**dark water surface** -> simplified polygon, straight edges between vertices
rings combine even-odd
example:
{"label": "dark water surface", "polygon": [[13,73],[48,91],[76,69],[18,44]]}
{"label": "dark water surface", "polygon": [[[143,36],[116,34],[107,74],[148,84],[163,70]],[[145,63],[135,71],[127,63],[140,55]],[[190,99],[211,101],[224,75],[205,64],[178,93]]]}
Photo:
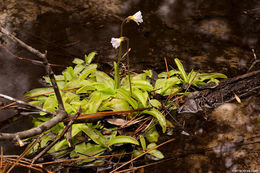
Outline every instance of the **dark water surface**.
{"label": "dark water surface", "polygon": [[[129,0],[125,1],[115,0],[65,1],[39,0],[35,1],[25,0],[4,1],[0,5],[0,23],[10,31],[15,32],[19,38],[40,51],[48,50],[50,62],[65,67],[54,67],[55,73],[60,73],[75,57],[83,58],[84,54],[94,51],[98,52],[95,62],[100,63],[100,68],[108,72],[112,69],[112,64],[116,59],[117,51],[113,49],[110,43],[111,37],[119,37],[120,25],[123,18],[133,14],[138,11],[142,11],[144,22],[139,26],[132,22],[126,24],[124,28],[124,35],[130,39],[131,71],[138,71],[149,68],[158,72],[165,71],[164,57],[166,57],[171,68],[175,67],[173,59],[179,57],[188,71],[194,69],[203,72],[221,72],[230,77],[246,73],[254,59],[253,50],[259,58],[260,44],[260,2],[256,0],[222,0],[218,1],[192,0]],[[245,149],[236,145],[240,140],[245,141],[259,134],[259,111],[259,98],[255,97],[241,106],[234,107],[236,116],[239,111],[243,114],[248,113],[249,107],[254,107],[250,117],[243,120],[245,128],[230,127],[230,121],[227,126],[220,125],[214,121],[210,122],[205,118],[206,114],[194,115],[178,115],[175,120],[184,125],[180,129],[188,131],[190,136],[181,135],[177,128],[174,134],[178,140],[161,149],[170,160],[147,169],[148,172],[226,172],[241,166],[245,169],[255,169],[259,161],[259,145],[255,145]],[[45,73],[43,66],[31,62],[19,60],[7,52],[4,48],[0,47],[0,93],[6,94],[21,99],[24,93],[34,88],[43,86],[41,78]],[[0,37],[1,44],[5,45],[16,56],[38,59],[5,37]],[[16,113],[12,111],[0,111],[0,123]],[[5,147],[5,154],[17,153],[12,147]],[[258,152],[248,155],[248,150],[253,149]],[[19,130],[26,127],[19,127],[11,130]],[[30,124],[25,120],[21,120],[23,124]],[[258,63],[253,69],[260,69]],[[212,148],[209,152],[206,148]],[[168,138],[164,136],[162,140]]]}

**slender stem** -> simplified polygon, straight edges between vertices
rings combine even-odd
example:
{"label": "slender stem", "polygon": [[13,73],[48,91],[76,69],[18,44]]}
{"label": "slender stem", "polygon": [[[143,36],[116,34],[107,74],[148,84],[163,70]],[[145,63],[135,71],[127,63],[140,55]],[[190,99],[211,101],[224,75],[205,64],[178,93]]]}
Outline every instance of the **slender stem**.
{"label": "slender stem", "polygon": [[[118,57],[117,65],[116,69],[117,67],[117,72],[119,73],[115,74],[115,81],[119,81],[117,82],[116,83],[116,88],[119,88],[120,84],[119,68],[120,63],[122,54],[122,45],[120,42]],[[126,23],[128,19],[129,18],[125,18],[122,22],[120,28],[120,38],[123,37],[123,29],[124,23]]]}
{"label": "slender stem", "polygon": [[[128,74],[129,82],[130,92],[130,96],[132,96],[132,87],[130,75],[130,66],[129,53],[127,52],[127,64],[128,68],[127,66],[128,70]],[[129,49],[129,40],[130,39],[126,38],[127,44],[127,51]]]}

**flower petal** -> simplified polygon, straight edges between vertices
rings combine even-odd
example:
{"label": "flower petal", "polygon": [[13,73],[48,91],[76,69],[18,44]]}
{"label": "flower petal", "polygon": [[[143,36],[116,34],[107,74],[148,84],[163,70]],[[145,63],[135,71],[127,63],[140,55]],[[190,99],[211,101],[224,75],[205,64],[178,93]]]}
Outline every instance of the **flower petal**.
{"label": "flower petal", "polygon": [[136,12],[133,16],[133,19],[138,25],[143,22],[141,11]]}
{"label": "flower petal", "polygon": [[111,42],[112,46],[116,49],[120,46],[121,40],[120,38],[114,38],[114,36],[111,40]]}

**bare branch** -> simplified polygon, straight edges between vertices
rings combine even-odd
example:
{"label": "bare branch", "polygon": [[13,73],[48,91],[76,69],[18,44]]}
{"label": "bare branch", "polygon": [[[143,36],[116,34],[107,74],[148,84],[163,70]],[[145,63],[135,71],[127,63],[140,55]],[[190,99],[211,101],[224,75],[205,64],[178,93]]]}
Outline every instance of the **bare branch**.
{"label": "bare branch", "polygon": [[50,120],[39,126],[31,129],[15,133],[0,133],[0,139],[16,139],[17,136],[22,139],[25,138],[31,137],[42,133],[43,132],[51,128],[56,125],[56,124],[60,122],[65,118],[67,117],[67,113],[64,111],[58,110],[57,113],[58,111],[57,115]]}
{"label": "bare branch", "polygon": [[41,108],[41,107],[30,104],[21,100],[16,99],[14,98],[0,93],[0,97],[13,101],[18,103],[24,105],[34,108],[43,112],[48,113],[46,114],[56,115],[56,114],[46,109]]}
{"label": "bare branch", "polygon": [[[59,109],[56,116],[50,120],[39,126],[38,127],[23,131],[15,133],[0,133],[0,139],[10,139],[25,138],[34,136],[39,134],[51,128],[68,116],[65,110],[60,92],[55,79],[54,74],[48,62],[47,57],[47,50],[44,54],[28,45],[7,31],[7,30],[0,26],[0,31],[11,39],[16,42],[29,51],[39,57],[43,59],[46,71],[50,78],[58,103]],[[43,108],[33,106],[25,102],[19,100],[15,100],[14,98],[1,94],[0,95],[1,96],[7,99],[15,101],[18,103],[27,105],[33,107],[42,111],[47,112],[53,115],[55,115],[55,114],[47,110],[42,109]]]}

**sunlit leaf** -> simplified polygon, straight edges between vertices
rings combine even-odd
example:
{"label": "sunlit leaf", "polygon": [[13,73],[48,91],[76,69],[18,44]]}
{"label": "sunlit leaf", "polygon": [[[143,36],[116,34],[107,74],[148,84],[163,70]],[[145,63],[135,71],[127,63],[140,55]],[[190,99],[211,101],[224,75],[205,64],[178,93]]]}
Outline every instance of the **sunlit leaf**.
{"label": "sunlit leaf", "polygon": [[101,71],[95,71],[93,74],[95,75],[97,82],[105,84],[107,87],[114,88],[114,80],[105,73]]}
{"label": "sunlit leaf", "polygon": [[147,104],[148,94],[146,91],[142,91],[135,87],[133,89],[133,97],[140,101],[141,102],[143,107],[146,107]]}
{"label": "sunlit leaf", "polygon": [[[76,145],[75,148],[74,152],[71,153],[70,157],[72,158],[77,157],[81,158],[101,155],[106,149],[107,148],[102,147],[102,146],[89,143],[82,142],[82,143]],[[82,161],[78,163],[81,164],[86,162],[90,162],[96,159],[92,158],[89,158],[89,159],[82,160]]]}
{"label": "sunlit leaf", "polygon": [[87,66],[80,64],[79,64],[75,66],[73,70],[75,75],[78,75],[81,71],[82,73],[82,70]]}
{"label": "sunlit leaf", "polygon": [[140,137],[140,141],[143,151],[147,150],[146,149],[146,142],[144,137],[143,136],[143,135],[138,136]]}
{"label": "sunlit leaf", "polygon": [[83,127],[86,125],[82,123],[78,124],[73,124],[72,127],[71,136],[73,137],[80,133],[82,131],[82,127]]}
{"label": "sunlit leaf", "polygon": [[33,96],[42,94],[50,92],[53,92],[53,88],[37,88],[35,89],[34,89],[26,93],[25,96],[30,97],[28,96]]}
{"label": "sunlit leaf", "polygon": [[147,140],[151,143],[153,143],[154,141],[154,143],[158,142],[159,136],[159,134],[155,127],[154,127],[150,128],[150,129],[146,131],[145,136]]}
{"label": "sunlit leaf", "polygon": [[64,139],[60,141],[55,144],[48,152],[49,153],[55,152],[59,150],[68,148],[68,143],[66,139]]}
{"label": "sunlit leaf", "polygon": [[[48,98],[43,105],[43,109],[46,109],[50,111],[55,112],[55,110],[56,110],[58,105],[57,100],[55,96],[52,96],[48,97]],[[41,115],[45,115],[47,113],[41,112]]]}
{"label": "sunlit leaf", "polygon": [[86,124],[85,125],[80,127],[82,131],[90,137],[95,143],[100,145],[104,147],[106,146],[105,143],[105,138],[101,133],[101,132],[96,129],[95,129],[90,126]]}
{"label": "sunlit leaf", "polygon": [[108,146],[111,146],[117,144],[130,143],[135,145],[139,145],[139,143],[135,138],[128,136],[118,136],[114,137],[108,141]]}
{"label": "sunlit leaf", "polygon": [[85,60],[86,64],[90,64],[95,56],[96,54],[96,52],[92,52],[87,55],[85,55]]}
{"label": "sunlit leaf", "polygon": [[118,111],[123,110],[130,110],[132,109],[128,102],[126,100],[117,98],[113,98],[112,100],[108,100],[102,104],[99,110],[101,111],[108,110]]}
{"label": "sunlit leaf", "polygon": [[163,134],[166,130],[166,120],[164,116],[163,116],[161,112],[156,109],[152,109],[148,110],[145,110],[140,113],[142,114],[146,114],[154,116],[158,121],[160,125],[162,128]]}
{"label": "sunlit leaf", "polygon": [[[148,152],[148,153],[153,156],[159,159],[163,159],[164,157],[164,156],[159,150],[155,149],[152,150]],[[157,146],[155,143],[152,143],[147,146],[147,150],[148,150]]]}
{"label": "sunlit leaf", "polygon": [[177,74],[180,74],[180,71],[175,70],[171,70],[167,73],[168,72],[163,72],[159,74],[158,73],[158,78],[168,78],[168,73],[170,77]]}
{"label": "sunlit leaf", "polygon": [[72,61],[72,63],[77,64],[83,64],[84,62],[82,59],[76,58]]}
{"label": "sunlit leaf", "polygon": [[149,99],[149,103],[152,104],[150,105],[156,108],[159,108],[161,106],[161,102],[155,99],[151,99],[150,101]]}
{"label": "sunlit leaf", "polygon": [[91,73],[95,71],[97,67],[97,65],[95,64],[91,64],[87,66],[81,73],[79,77],[79,79],[84,80],[82,79],[86,79],[89,75]]}
{"label": "sunlit leaf", "polygon": [[184,81],[184,83],[188,83],[188,78],[186,73],[182,64],[178,58],[176,58],[174,59],[177,66],[180,72],[180,74],[182,78]]}
{"label": "sunlit leaf", "polygon": [[125,100],[134,108],[132,109],[136,109],[138,108],[138,104],[134,99],[130,97],[130,93],[126,90],[124,88],[120,88],[116,90],[117,94],[117,97],[121,99]]}

